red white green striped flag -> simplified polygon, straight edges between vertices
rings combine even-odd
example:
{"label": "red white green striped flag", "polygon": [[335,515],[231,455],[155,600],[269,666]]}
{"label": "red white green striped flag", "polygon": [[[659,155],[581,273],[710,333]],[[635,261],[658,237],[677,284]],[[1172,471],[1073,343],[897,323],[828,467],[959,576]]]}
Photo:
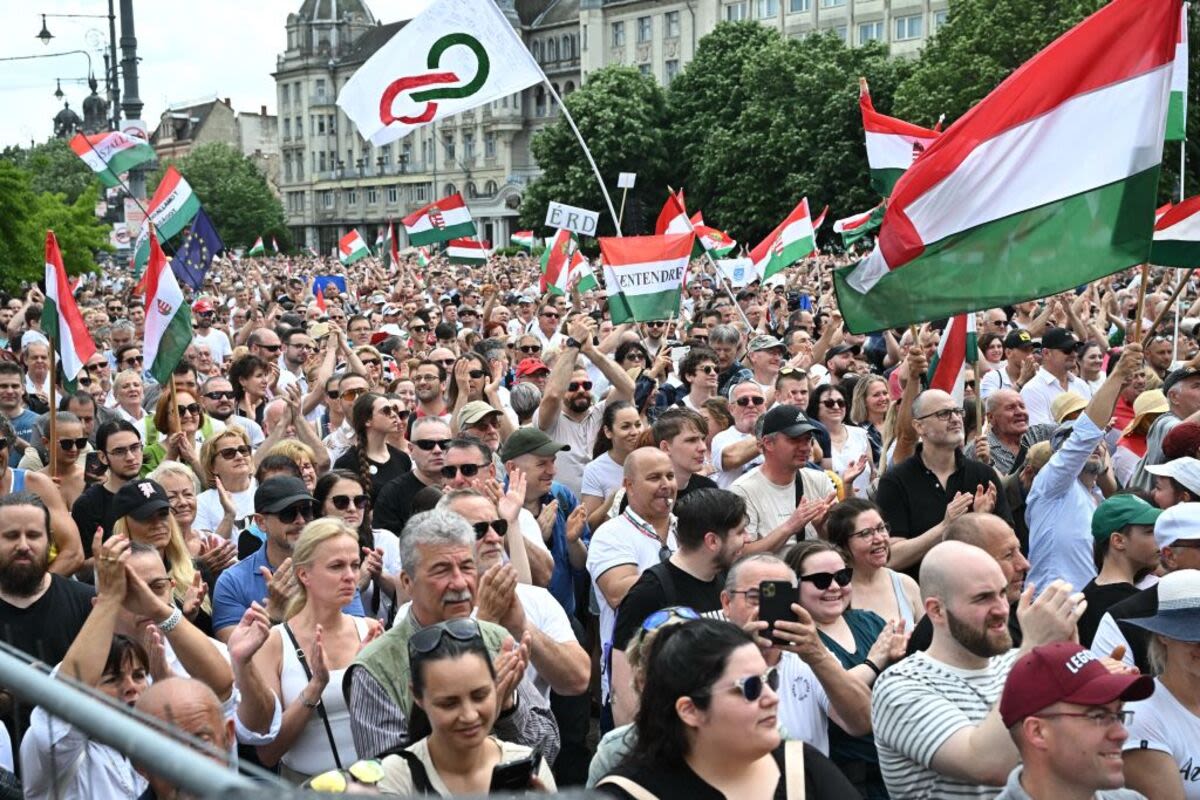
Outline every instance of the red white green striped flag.
{"label": "red white green striped flag", "polygon": [[683,280],[691,255],[695,235],[689,233],[634,237],[603,237],[599,238],[606,287],[613,324],[630,321],[665,320],[679,314]]}
{"label": "red white green striped flag", "polygon": [[532,250],[535,240],[535,236],[532,230],[515,231],[510,238],[510,243],[517,246]]}
{"label": "red white green striped flag", "polygon": [[164,385],[171,379],[172,372],[182,359],[192,339],[191,314],[175,276],[158,242],[156,230],[149,234],[150,252],[146,271],[144,356],[146,367],[155,380]]}
{"label": "red white green striped flag", "polygon": [[657,220],[655,230],[656,235],[692,233],[692,228],[687,215],[682,187],[678,192],[670,192]]}
{"label": "red white green striped flag", "polygon": [[947,392],[961,405],[964,398],[964,368],[968,363],[973,364],[977,361],[977,346],[975,313],[955,315],[948,320],[940,338],[937,351],[930,364],[930,388]]}
{"label": "red white green striped flag", "polygon": [[381,252],[383,259],[385,268],[391,269],[399,263],[399,250],[394,221],[389,220]]}
{"label": "red white green striped flag", "polygon": [[872,187],[885,197],[890,195],[897,180],[912,164],[940,135],[937,131],[921,127],[874,111],[866,78],[860,78],[860,101]]}
{"label": "red white green striped flag", "polygon": [[843,245],[848,248],[860,239],[879,228],[882,222],[886,208],[884,204],[880,204],[868,211],[835,221],[833,227],[833,231],[842,237]]}
{"label": "red white green striped flag", "polygon": [[713,258],[724,258],[735,248],[737,243],[728,234],[705,223],[701,212],[696,212],[691,218],[692,228],[697,236],[697,244],[710,253]]}
{"label": "red white green striped flag", "polygon": [[839,305],[850,331],[865,332],[1048,296],[1141,263],[1149,259],[1174,51],[1180,22],[1179,0],[1113,0],[1031,59],[939,137],[898,182],[889,201],[875,250],[858,265],[834,271]]}
{"label": "red white green striped flag", "polygon": [[431,262],[431,255],[428,247],[419,247],[417,250],[417,257],[418,265],[423,268],[428,267]]}
{"label": "red white green striped flag", "polygon": [[247,256],[254,256],[265,255],[265,247],[263,237],[258,236],[252,246],[247,252]]}
{"label": "red white green striped flag", "polygon": [[47,231],[45,246],[45,300],[42,311],[41,328],[56,349],[69,392],[75,390],[74,382],[84,365],[95,354],[96,349],[72,293],[54,231]]}
{"label": "red white green striped flag", "polygon": [[414,246],[424,245],[469,237],[476,235],[476,228],[469,211],[461,195],[457,193],[433,202],[404,218],[402,222],[408,232],[410,243]]}
{"label": "red white green striped flag", "polygon": [[559,228],[551,238],[542,254],[540,263],[541,269],[540,289],[542,293],[548,292],[566,295],[571,261],[579,248],[573,232]]}
{"label": "red white green striped flag", "polygon": [[1200,194],[1187,199],[1165,211],[1156,221],[1149,262],[1157,265],[1181,268],[1191,268],[1200,267]]}
{"label": "red white green striped flag", "polygon": [[161,242],[167,241],[179,233],[192,222],[202,205],[188,183],[171,164],[167,169],[148,205],[148,218],[140,233],[134,248],[134,260],[135,272],[140,272],[144,268],[150,252],[148,231],[152,225]]}
{"label": "red white green striped flag", "polygon": [[119,175],[139,165],[153,160],[155,156],[154,150],[147,141],[118,131],[87,135],[80,133],[75,135],[70,142],[70,147],[93,171],[106,187],[111,188],[120,185]]}
{"label": "red white green striped flag", "polygon": [[1172,70],[1171,90],[1165,138],[1166,141],[1182,141],[1186,139],[1186,126],[1187,96],[1189,73],[1188,66],[1188,32],[1187,19],[1189,4],[1184,2],[1181,10],[1182,20],[1179,28]]}
{"label": "red white green striped flag", "polygon": [[809,213],[808,201],[805,197],[775,230],[751,251],[750,257],[762,281],[766,281],[783,270],[816,250],[815,235]]}
{"label": "red white green striped flag", "polygon": [[450,241],[447,246],[447,257],[451,263],[473,265],[483,265],[490,254],[489,243],[476,240],[463,238]]}
{"label": "red white green striped flag", "polygon": [[350,265],[370,255],[370,249],[358,230],[354,229],[340,238],[338,246],[338,257],[341,265]]}

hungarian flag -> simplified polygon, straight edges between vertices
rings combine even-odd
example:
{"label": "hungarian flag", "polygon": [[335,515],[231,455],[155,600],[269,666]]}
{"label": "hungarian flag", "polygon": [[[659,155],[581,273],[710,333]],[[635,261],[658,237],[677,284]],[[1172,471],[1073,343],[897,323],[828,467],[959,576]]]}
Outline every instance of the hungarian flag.
{"label": "hungarian flag", "polygon": [[385,145],[429,123],[519,92],[546,79],[511,22],[492,0],[438,0],[404,25],[356,71],[340,92],[336,103],[357,126],[360,134],[377,146]]}
{"label": "hungarian flag", "polygon": [[860,103],[872,186],[885,198],[890,195],[897,180],[912,164],[940,135],[937,131],[921,127],[877,112],[873,107],[866,78],[860,78]]}
{"label": "hungarian flag", "polygon": [[1184,268],[1200,267],[1200,195],[1196,195],[1170,208],[1156,221],[1149,262],[1157,265]]}
{"label": "hungarian flag", "polygon": [[381,253],[383,257],[384,266],[389,269],[395,267],[399,262],[399,253],[394,221],[389,220],[384,237],[382,249]]}
{"label": "hungarian flag", "polygon": [[964,369],[967,363],[974,364],[977,359],[977,347],[975,313],[955,315],[949,319],[939,341],[937,351],[930,364],[930,388],[947,392],[961,405],[964,398]]}
{"label": "hungarian flag", "polygon": [[1188,32],[1187,19],[1189,4],[1185,2],[1181,9],[1181,21],[1175,49],[1172,71],[1170,100],[1168,110],[1165,141],[1182,141],[1186,139],[1186,125],[1187,95],[1189,74],[1188,65]]}
{"label": "hungarian flag", "polygon": [[1032,58],[938,138],[894,187],[874,251],[858,265],[834,271],[839,305],[849,330],[860,333],[1048,296],[1144,262],[1149,259],[1174,53],[1180,21],[1179,0],[1113,0]]}
{"label": "hungarian flag", "polygon": [[812,220],[812,224],[814,232],[820,229],[824,222],[829,209],[828,203],[817,216]]}
{"label": "hungarian flag", "polygon": [[713,258],[724,258],[736,247],[736,242],[727,233],[705,224],[701,212],[698,212],[691,217],[692,228],[697,238],[697,244],[711,254]]}
{"label": "hungarian flag", "polygon": [[265,247],[263,239],[260,235],[256,239],[252,247],[248,250],[247,255],[252,256],[265,255]]}
{"label": "hungarian flag", "polygon": [[884,204],[880,204],[868,211],[835,221],[833,231],[842,237],[843,245],[848,248],[865,236],[879,228],[882,222],[886,208]]}
{"label": "hungarian flag", "polygon": [[530,230],[524,230],[522,231],[516,231],[510,238],[510,243],[514,245],[532,250],[535,240],[534,232]]}
{"label": "hungarian flag", "polygon": [[490,252],[487,242],[483,242],[473,239],[462,238],[448,241],[446,255],[451,263],[471,265],[481,265],[485,264]]}
{"label": "hungarian flag", "polygon": [[683,188],[676,192],[670,192],[668,198],[661,211],[656,222],[655,233],[660,236],[666,234],[692,233],[692,229],[686,210]]}
{"label": "hungarian flag", "polygon": [[476,227],[461,194],[457,193],[433,202],[402,219],[412,245],[417,246],[469,237],[476,235]]}
{"label": "hungarian flag", "polygon": [[131,136],[119,131],[114,131],[87,135],[80,133],[75,135],[70,142],[70,147],[92,170],[108,189],[120,185],[119,175],[137,166],[153,160],[156,155],[148,142],[140,138]]}
{"label": "hungarian flag", "polygon": [[685,233],[637,237],[603,237],[599,239],[610,313],[614,324],[668,319],[679,314],[683,280],[691,256],[694,234]]}
{"label": "hungarian flag", "polygon": [[340,238],[338,246],[338,258],[342,265],[350,265],[365,257],[370,256],[370,249],[356,228]]}
{"label": "hungarian flag", "polygon": [[273,250],[276,254],[280,253],[280,249],[276,237],[272,236],[272,246]]}
{"label": "hungarian flag", "polygon": [[419,267],[428,267],[431,262],[431,255],[428,247],[419,247],[417,250],[417,259]]}
{"label": "hungarian flag", "polygon": [[750,257],[760,277],[763,282],[816,250],[814,230],[810,219],[808,201],[805,197],[778,227],[751,251]]}
{"label": "hungarian flag", "polygon": [[45,246],[45,298],[41,319],[41,328],[56,349],[69,393],[75,391],[75,380],[86,363],[96,352],[95,344],[91,338],[75,300],[67,277],[58,243],[53,231],[47,231]]}
{"label": "hungarian flag", "polygon": [[565,295],[568,291],[571,267],[577,257],[582,258],[578,252],[578,245],[573,232],[560,228],[551,239],[542,254],[540,265],[541,269],[540,290],[544,293],[548,291],[555,294]]}
{"label": "hungarian flag", "polygon": [[598,288],[599,284],[594,271],[590,262],[579,250],[571,258],[567,279],[568,287],[573,285],[578,292],[582,293]]}
{"label": "hungarian flag", "polygon": [[150,231],[150,253],[146,273],[144,348],[143,352],[146,368],[159,384],[166,385],[192,340],[191,314],[178,283],[158,242],[157,231]]}
{"label": "hungarian flag", "polygon": [[182,231],[193,221],[201,206],[200,202],[188,183],[171,164],[167,169],[148,205],[148,218],[140,233],[134,248],[134,271],[139,273],[145,266],[150,251],[148,231],[152,225],[160,241],[167,241]]}

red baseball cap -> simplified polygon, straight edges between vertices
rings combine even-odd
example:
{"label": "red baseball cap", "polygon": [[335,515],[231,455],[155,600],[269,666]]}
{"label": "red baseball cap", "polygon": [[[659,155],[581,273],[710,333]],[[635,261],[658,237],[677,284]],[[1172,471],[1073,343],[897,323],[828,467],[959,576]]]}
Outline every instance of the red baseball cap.
{"label": "red baseball cap", "polygon": [[213,305],[209,299],[205,298],[201,298],[196,300],[192,307],[192,310],[197,313],[205,313],[214,311]]}
{"label": "red baseball cap", "polygon": [[1150,696],[1154,689],[1153,679],[1146,675],[1112,674],[1092,652],[1073,642],[1056,642],[1037,647],[1016,661],[1008,675],[1000,702],[1000,713],[1005,726],[1010,727],[1027,717],[1035,715],[1056,702],[1065,702],[1086,706],[1104,705],[1119,699],[1129,701],[1141,700]]}
{"label": "red baseball cap", "polygon": [[530,357],[520,361],[516,369],[516,377],[522,377],[535,374],[542,371],[549,372],[549,367],[539,358]]}

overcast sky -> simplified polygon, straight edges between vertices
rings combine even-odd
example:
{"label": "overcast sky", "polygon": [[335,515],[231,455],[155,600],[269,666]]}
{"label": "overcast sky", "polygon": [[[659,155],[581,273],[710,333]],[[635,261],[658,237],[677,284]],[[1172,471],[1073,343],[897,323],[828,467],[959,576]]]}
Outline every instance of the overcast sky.
{"label": "overcast sky", "polygon": [[[177,0],[134,0],[139,62],[139,91],[144,107],[141,115],[152,132],[163,110],[170,105],[230,97],[235,111],[256,112],[265,104],[270,114],[276,111],[275,85],[271,75],[286,44],[286,15],[299,9],[304,0],[204,0],[188,3]],[[77,55],[0,63],[0,91],[4,112],[0,117],[0,146],[43,141],[53,135],[53,118],[63,106],[54,96],[56,78],[61,78],[65,99],[82,117],[82,102],[89,92],[85,82],[67,81],[87,77],[86,56]],[[108,19],[47,19],[47,27],[55,37],[46,47],[36,37],[41,28],[41,14],[107,14],[107,0],[26,0],[8,3],[0,33],[0,57],[35,55],[78,49],[91,51],[93,67],[104,95],[103,54],[108,42]],[[373,14],[384,23],[411,17],[431,0],[366,0]]]}

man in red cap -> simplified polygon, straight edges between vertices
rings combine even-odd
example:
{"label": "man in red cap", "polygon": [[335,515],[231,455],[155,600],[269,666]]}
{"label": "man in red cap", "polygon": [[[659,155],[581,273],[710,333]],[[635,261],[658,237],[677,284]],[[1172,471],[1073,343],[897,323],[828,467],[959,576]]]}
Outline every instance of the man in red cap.
{"label": "man in red cap", "polygon": [[539,358],[531,357],[520,360],[515,371],[516,383],[531,383],[537,386],[539,390],[544,390],[548,378],[550,374],[550,368]]}
{"label": "man in red cap", "polygon": [[1024,762],[1012,771],[999,800],[1134,800],[1144,795],[1124,788],[1122,746],[1129,735],[1126,726],[1132,713],[1123,711],[1123,702],[1146,699],[1155,691],[1152,678],[1134,674],[1113,674],[1094,654],[1072,642],[1055,642],[1034,648],[1014,664],[1006,680],[1000,703],[1000,714]]}
{"label": "man in red cap", "polygon": [[224,365],[226,360],[232,353],[232,347],[227,334],[223,331],[212,328],[216,315],[216,310],[212,302],[206,297],[202,297],[194,303],[192,308],[195,327],[193,342],[202,342],[208,344],[214,361],[217,365]]}

